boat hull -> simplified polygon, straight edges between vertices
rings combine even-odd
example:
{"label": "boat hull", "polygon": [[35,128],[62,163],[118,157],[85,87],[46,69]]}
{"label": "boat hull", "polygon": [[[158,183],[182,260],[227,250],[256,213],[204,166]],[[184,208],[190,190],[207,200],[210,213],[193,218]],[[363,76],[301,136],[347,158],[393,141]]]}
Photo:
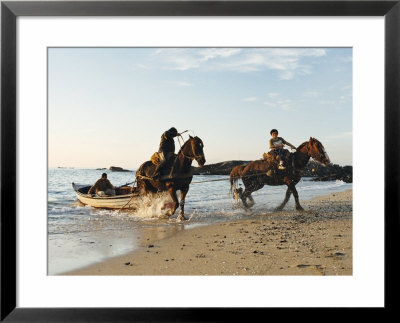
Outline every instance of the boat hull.
{"label": "boat hull", "polygon": [[135,207],[136,198],[140,195],[137,193],[133,193],[121,195],[99,197],[101,196],[92,196],[86,193],[90,187],[89,185],[80,185],[72,183],[73,188],[76,195],[78,199],[82,204],[97,208],[116,209],[131,209]]}

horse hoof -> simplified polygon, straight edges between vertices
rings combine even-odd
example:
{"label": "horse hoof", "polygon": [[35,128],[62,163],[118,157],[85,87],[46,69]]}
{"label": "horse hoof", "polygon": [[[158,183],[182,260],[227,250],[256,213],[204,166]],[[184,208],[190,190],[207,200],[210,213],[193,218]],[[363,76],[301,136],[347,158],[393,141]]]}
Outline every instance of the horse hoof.
{"label": "horse hoof", "polygon": [[276,212],[280,212],[284,209],[282,207],[278,207],[273,210]]}
{"label": "horse hoof", "polygon": [[179,222],[187,220],[187,218],[183,215],[182,214],[177,217],[177,221]]}
{"label": "horse hoof", "polygon": [[297,209],[295,210],[302,212],[306,211],[300,206],[295,208]]}

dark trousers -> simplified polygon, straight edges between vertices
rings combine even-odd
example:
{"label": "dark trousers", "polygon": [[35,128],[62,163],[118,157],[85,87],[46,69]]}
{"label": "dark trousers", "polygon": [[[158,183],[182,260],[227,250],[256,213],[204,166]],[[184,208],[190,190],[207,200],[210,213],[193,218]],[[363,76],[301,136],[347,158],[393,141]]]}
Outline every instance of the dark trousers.
{"label": "dark trousers", "polygon": [[285,161],[285,150],[282,148],[277,148],[275,149],[274,150],[275,154],[279,156],[280,161],[286,162]]}

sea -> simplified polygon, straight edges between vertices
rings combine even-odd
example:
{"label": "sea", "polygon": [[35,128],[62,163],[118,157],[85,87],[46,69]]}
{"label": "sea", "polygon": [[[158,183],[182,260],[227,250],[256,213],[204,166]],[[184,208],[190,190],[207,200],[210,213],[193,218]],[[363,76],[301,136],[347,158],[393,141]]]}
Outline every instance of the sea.
{"label": "sea", "polygon": [[[172,235],[182,230],[189,230],[195,227],[223,221],[237,220],[270,213],[283,201],[287,186],[266,186],[252,194],[256,204],[249,210],[245,210],[240,202],[233,199],[229,192],[229,177],[225,175],[195,175],[186,198],[185,207],[185,216],[188,220],[183,222],[177,221],[180,209],[170,218],[166,220],[163,208],[166,202],[171,201],[168,194],[163,194],[153,199],[147,198],[138,198],[136,210],[116,210],[98,209],[83,205],[78,200],[72,187],[72,183],[92,185],[106,171],[108,178],[114,186],[118,186],[135,181],[135,169],[130,172],[114,172],[109,170],[77,168],[48,168],[48,275],[64,274],[79,268],[133,251],[143,245]],[[300,202],[319,196],[352,189],[352,184],[339,181],[316,182],[308,178],[303,178],[296,186],[299,193]],[[284,210],[295,210],[293,197],[291,197]]]}

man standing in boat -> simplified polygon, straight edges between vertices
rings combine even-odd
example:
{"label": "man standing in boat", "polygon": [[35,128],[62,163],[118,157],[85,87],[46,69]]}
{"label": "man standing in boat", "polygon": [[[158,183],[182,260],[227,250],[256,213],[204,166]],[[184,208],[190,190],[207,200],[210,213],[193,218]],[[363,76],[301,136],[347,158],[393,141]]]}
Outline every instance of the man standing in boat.
{"label": "man standing in boat", "polygon": [[157,179],[160,177],[160,173],[162,169],[165,165],[167,161],[175,152],[175,148],[174,137],[178,136],[179,134],[176,128],[173,127],[163,133],[161,137],[158,153],[160,158],[160,161],[156,168],[154,173],[152,177],[152,179]]}
{"label": "man standing in boat", "polygon": [[115,190],[116,189],[107,178],[107,174],[103,173],[101,178],[89,189],[88,194],[92,194],[94,190],[97,195],[102,196],[106,196],[104,195],[111,196],[115,196],[116,193]]}

